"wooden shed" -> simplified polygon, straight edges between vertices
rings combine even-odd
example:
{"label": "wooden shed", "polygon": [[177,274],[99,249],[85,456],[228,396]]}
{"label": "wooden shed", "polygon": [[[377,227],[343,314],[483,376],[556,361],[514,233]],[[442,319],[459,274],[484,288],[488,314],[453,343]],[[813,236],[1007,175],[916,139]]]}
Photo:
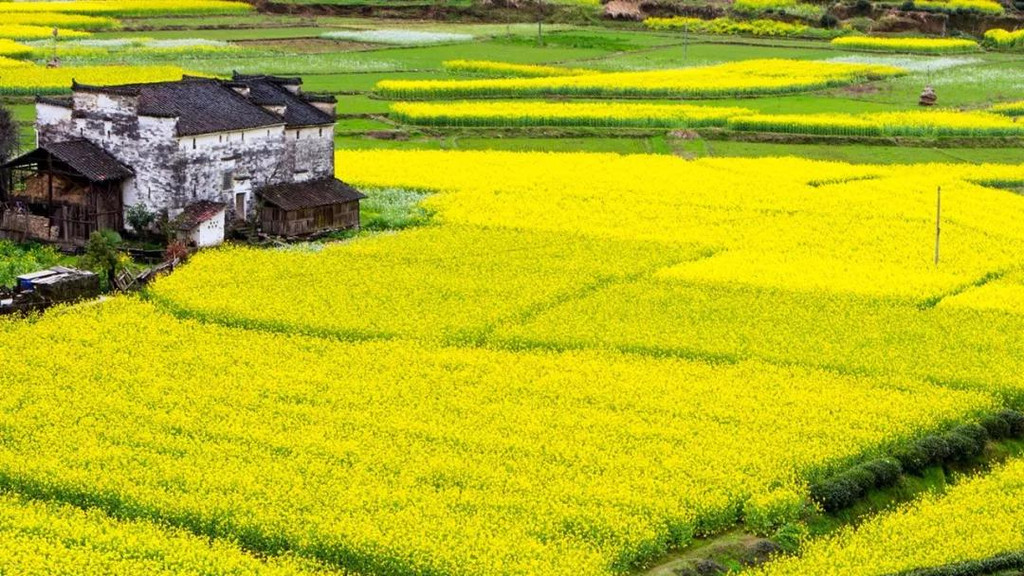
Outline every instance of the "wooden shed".
{"label": "wooden shed", "polygon": [[77,140],[46,145],[2,165],[8,176],[5,180],[4,211],[0,225],[7,234],[73,244],[83,244],[93,232],[106,228],[117,230],[123,229],[123,207],[122,190],[124,181],[132,177],[134,173],[101,148],[85,140]]}
{"label": "wooden shed", "polygon": [[350,229],[359,227],[359,202],[366,196],[340,180],[331,178],[305,182],[274,185],[262,189],[257,192],[263,203],[260,214],[262,231],[269,234],[285,236],[302,236],[330,230]]}

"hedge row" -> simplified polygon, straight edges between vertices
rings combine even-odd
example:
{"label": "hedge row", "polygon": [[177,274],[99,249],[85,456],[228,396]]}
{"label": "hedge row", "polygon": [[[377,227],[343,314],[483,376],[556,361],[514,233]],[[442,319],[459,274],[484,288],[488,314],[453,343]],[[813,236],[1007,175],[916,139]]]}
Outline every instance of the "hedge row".
{"label": "hedge row", "polygon": [[1024,551],[1019,551],[1000,554],[986,559],[966,561],[938,567],[926,568],[919,568],[886,576],[983,576],[1006,570],[1024,568]]}
{"label": "hedge row", "polygon": [[891,457],[877,459],[860,464],[821,482],[811,486],[810,493],[812,499],[820,505],[825,512],[835,512],[851,506],[873,489],[895,486],[903,473],[919,473],[930,466],[958,462],[967,462],[981,455],[988,440],[1024,437],[1024,414],[1011,410],[1005,410],[999,413],[987,416],[979,423],[962,425],[946,433],[929,435],[916,441]]}

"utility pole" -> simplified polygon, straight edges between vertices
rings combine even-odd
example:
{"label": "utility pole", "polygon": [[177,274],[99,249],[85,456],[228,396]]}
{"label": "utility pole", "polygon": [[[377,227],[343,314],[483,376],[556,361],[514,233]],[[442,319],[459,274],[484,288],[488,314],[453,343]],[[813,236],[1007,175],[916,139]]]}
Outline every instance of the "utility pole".
{"label": "utility pole", "polygon": [[937,190],[937,205],[936,214],[935,237],[934,265],[938,266],[940,258],[940,242],[941,220],[941,185]]}

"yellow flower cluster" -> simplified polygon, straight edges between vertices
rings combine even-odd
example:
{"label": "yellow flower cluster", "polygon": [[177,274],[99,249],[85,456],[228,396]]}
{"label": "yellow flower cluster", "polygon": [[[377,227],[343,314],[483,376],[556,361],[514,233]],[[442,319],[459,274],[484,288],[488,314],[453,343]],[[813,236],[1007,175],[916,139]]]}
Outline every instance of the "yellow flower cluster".
{"label": "yellow flower cluster", "polygon": [[946,306],[979,310],[998,310],[1020,315],[1024,315],[1024,271],[1018,269],[989,280],[943,300],[939,306]]}
{"label": "yellow flower cluster", "polygon": [[747,13],[757,13],[769,10],[777,10],[795,6],[798,0],[736,0],[731,7],[735,11]]}
{"label": "yellow flower cluster", "polygon": [[4,24],[13,25],[24,25],[65,28],[78,30],[97,31],[113,29],[119,27],[119,22],[113,18],[107,17],[55,12],[17,13],[4,13],[4,4],[0,4],[0,11]]}
{"label": "yellow flower cluster", "polygon": [[[802,482],[858,457],[888,449],[920,433],[996,408],[988,395],[942,388],[897,377],[876,378],[751,362],[724,365],[603,352],[511,352],[478,348],[439,348],[411,341],[348,342],[238,329],[177,319],[139,301],[122,298],[56,313],[7,331],[0,357],[5,369],[0,373],[0,476],[5,487],[116,510],[119,516],[151,519],[207,536],[237,538],[253,551],[294,553],[366,574],[480,574],[609,575],[626,571],[699,534],[732,525],[749,495],[777,488],[801,491]],[[423,253],[413,256],[439,267],[458,266],[460,254]],[[360,313],[390,301],[348,294]],[[394,300],[411,284],[393,285],[382,275],[376,279]],[[476,305],[452,290],[449,310]],[[378,265],[377,272],[398,269],[390,262]]]}
{"label": "yellow flower cluster", "polygon": [[251,5],[243,2],[219,0],[71,0],[56,2],[0,2],[0,14],[14,13],[59,13],[93,15],[115,17],[140,17],[145,16],[199,14],[211,15],[249,12],[253,9]]}
{"label": "yellow flower cluster", "polygon": [[[425,200],[444,222],[552,230],[628,239],[698,243],[725,250],[711,258],[680,265],[663,274],[703,281],[739,282],[803,290],[814,289],[926,299],[950,291],[1018,262],[1024,236],[1024,207],[1013,194],[972,184],[982,180],[1020,180],[1024,174],[1022,166],[948,166],[913,169],[814,162],[793,158],[765,159],[712,159],[688,162],[674,157],[585,154],[527,154],[484,152],[382,152],[346,152],[337,159],[341,176],[367,186],[427,188],[446,191]],[[947,250],[940,266],[933,266],[933,231],[923,223],[934,219],[936,187],[943,186],[947,221],[943,232]]]}
{"label": "yellow flower cluster", "polygon": [[996,113],[1014,117],[1019,116],[1024,116],[1024,100],[1020,101],[1008,102],[994,105],[989,110]]}
{"label": "yellow flower cluster", "polygon": [[178,80],[187,72],[176,66],[96,66],[49,68],[32,65],[7,70],[0,77],[0,94],[21,94],[60,93],[69,91],[73,80],[84,84],[105,85],[129,83],[139,83]]}
{"label": "yellow flower cluster", "polygon": [[[379,236],[356,244],[331,246],[316,252],[275,251],[232,249],[200,254],[185,273],[162,279],[155,287],[152,296],[167,306],[222,323],[340,336],[381,337],[406,336],[459,342],[481,340],[493,326],[546,303],[564,298],[580,287],[608,282],[701,256],[695,248],[664,243],[601,241],[582,236],[529,231],[448,226],[423,228],[396,235]],[[217,282],[202,292],[194,290],[195,282],[244,269],[242,285]],[[238,298],[239,293],[259,284],[267,287],[260,298]],[[277,279],[292,276],[307,287],[299,293]],[[399,275],[382,282],[379,269],[384,262]],[[342,281],[337,278],[339,269],[349,270]],[[401,298],[389,297],[401,285]],[[325,315],[324,305],[335,311]],[[353,313],[343,312],[351,305]]]}
{"label": "yellow flower cluster", "polygon": [[1004,7],[997,0],[913,0],[914,9],[943,12],[952,12],[963,11],[997,15],[1005,13]]}
{"label": "yellow flower cluster", "polygon": [[43,503],[8,494],[0,497],[0,573],[22,576],[130,576],[139,574],[177,576],[196,574],[290,576],[315,575],[327,576],[336,573],[314,566],[311,562],[282,556],[263,562],[224,541],[212,541],[145,521],[118,521],[96,510],[86,511],[65,505]]}
{"label": "yellow flower cluster", "polygon": [[983,43],[993,48],[1008,49],[1017,49],[1024,48],[1024,29],[1013,31],[1009,31],[1002,29],[992,29],[985,32],[983,39]]}
{"label": "yellow flower cluster", "polygon": [[[1024,182],[1024,167],[987,165],[861,166],[794,159],[725,159],[690,161],[665,156],[367,151],[338,155],[339,176],[365,187],[397,187],[439,190],[423,202],[434,215],[437,226],[325,248],[320,253],[231,250],[203,253],[190,266],[155,284],[153,298],[179,313],[235,325],[340,337],[412,337],[424,340],[518,348],[606,348],[722,360],[750,358],[879,374],[903,374],[987,390],[1024,400],[1024,339],[1024,317],[1001,307],[956,307],[944,301],[1020,264],[1024,242],[1024,207],[1014,193],[982,186],[978,182]],[[943,212],[940,265],[934,265],[936,191],[942,186]],[[580,279],[581,290],[560,274]]]}
{"label": "yellow flower cluster", "polygon": [[566,96],[583,97],[708,97],[747,96],[807,91],[900,75],[903,70],[888,66],[776,59],[741,61],[693,68],[539,78],[482,79],[472,80],[395,80],[378,82],[375,89],[380,96],[396,99],[428,99]]}
{"label": "yellow flower cluster", "polygon": [[30,62],[11,58],[4,56],[0,56],[0,69],[21,68],[32,68],[35,66]]}
{"label": "yellow flower cluster", "polygon": [[33,48],[16,42],[12,40],[0,38],[0,57],[9,58],[21,58],[29,56],[33,54]]}
{"label": "yellow flower cluster", "polygon": [[442,63],[444,69],[450,72],[477,74],[496,77],[542,77],[591,75],[598,72],[587,69],[539,65],[506,63],[502,62],[475,60],[449,60]]}
{"label": "yellow flower cluster", "polygon": [[[33,40],[53,38],[53,27],[21,24],[5,24],[0,25],[0,38],[20,40]],[[85,38],[91,36],[91,33],[83,31],[67,29],[58,29],[58,38],[63,39],[70,39]]]}
{"label": "yellow flower cluster", "polygon": [[749,109],[734,107],[722,107],[679,104],[659,104],[616,102],[602,103],[582,102],[484,101],[443,103],[405,102],[390,105],[390,116],[402,122],[421,125],[458,126],[490,126],[513,127],[544,126],[662,128],[685,128],[705,126],[723,126],[731,116],[753,114]]}
{"label": "yellow flower cluster", "polygon": [[802,24],[796,24],[764,19],[748,21],[725,18],[719,18],[708,20],[696,18],[678,17],[662,18],[652,17],[644,20],[645,26],[654,30],[683,30],[694,33],[724,35],[783,36],[798,36],[808,31],[809,27]]}
{"label": "yellow flower cluster", "polygon": [[939,137],[946,136],[969,137],[1003,137],[1024,135],[1024,125],[1007,116],[986,112],[964,112],[953,110],[915,111],[855,114],[829,113],[825,114],[741,115],[729,118],[727,124],[730,129],[746,131],[851,136],[896,137]]}
{"label": "yellow flower cluster", "polygon": [[879,576],[973,560],[981,560],[1004,553],[1019,552],[1024,548],[1024,460],[1016,459],[988,474],[967,480],[951,488],[944,495],[928,495],[913,504],[871,519],[855,528],[848,528],[829,538],[809,543],[800,557],[780,559],[761,568],[744,572],[742,576]]}
{"label": "yellow flower cluster", "polygon": [[856,50],[902,53],[916,53],[939,54],[960,53],[977,51],[980,47],[976,41],[964,39],[936,38],[909,38],[903,37],[895,38],[860,36],[845,36],[832,39],[831,45],[838,48]]}

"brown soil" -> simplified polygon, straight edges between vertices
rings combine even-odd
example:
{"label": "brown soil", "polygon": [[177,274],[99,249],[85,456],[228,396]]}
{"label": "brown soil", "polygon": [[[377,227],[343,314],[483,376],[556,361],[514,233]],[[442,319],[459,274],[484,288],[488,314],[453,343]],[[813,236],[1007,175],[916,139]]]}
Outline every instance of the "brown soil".
{"label": "brown soil", "polygon": [[879,93],[882,89],[876,84],[855,84],[840,89],[840,92],[846,95],[870,95]]}

